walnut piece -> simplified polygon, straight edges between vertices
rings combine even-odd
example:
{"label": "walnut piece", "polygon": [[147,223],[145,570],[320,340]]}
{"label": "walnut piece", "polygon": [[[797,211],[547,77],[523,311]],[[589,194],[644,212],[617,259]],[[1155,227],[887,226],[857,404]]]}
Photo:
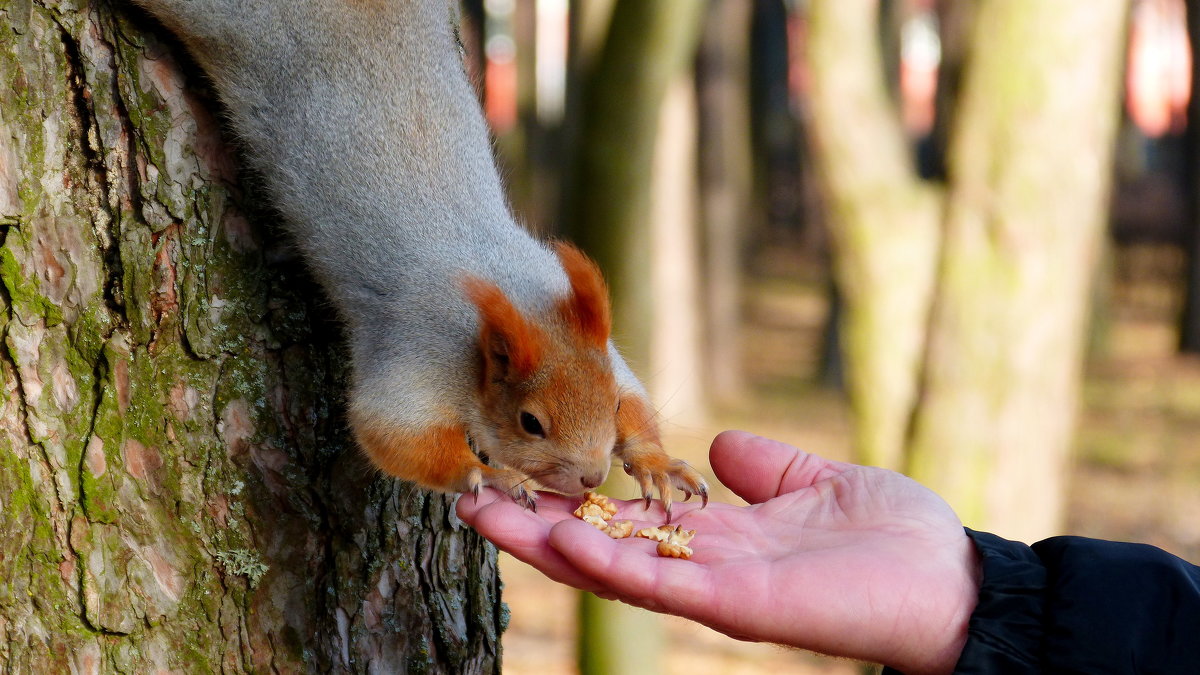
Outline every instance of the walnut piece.
{"label": "walnut piece", "polygon": [[696,534],[696,530],[683,530],[681,526],[662,525],[654,528],[643,528],[637,532],[636,536],[658,541],[657,552],[659,556],[689,559],[694,551],[687,545]]}
{"label": "walnut piece", "polygon": [[627,520],[610,522],[617,512],[617,507],[604,495],[588,491],[585,495],[585,501],[574,511],[574,515],[604,532],[612,538],[617,539],[629,537],[632,533],[633,523]]}
{"label": "walnut piece", "polygon": [[585,493],[585,501],[575,510],[574,515],[579,518],[586,520],[590,517],[594,517],[599,518],[606,522],[616,515],[617,509],[616,505],[611,503],[608,498],[604,495],[589,491]]}
{"label": "walnut piece", "polygon": [[665,542],[670,534],[676,528],[670,525],[662,525],[657,527],[643,528],[636,533],[637,537],[645,538],[655,540],[661,542]]}
{"label": "walnut piece", "polygon": [[629,520],[622,520],[620,521],[614,521],[604,530],[611,538],[620,539],[630,537],[633,531],[633,521]]}

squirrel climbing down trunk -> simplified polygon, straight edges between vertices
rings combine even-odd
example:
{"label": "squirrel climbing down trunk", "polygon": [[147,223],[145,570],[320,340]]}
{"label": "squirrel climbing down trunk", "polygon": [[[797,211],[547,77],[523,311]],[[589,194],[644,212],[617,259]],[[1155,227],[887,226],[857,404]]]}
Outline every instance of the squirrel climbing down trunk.
{"label": "squirrel climbing down trunk", "polygon": [[487,129],[466,76],[454,32],[455,11],[447,0],[275,0],[248,3],[235,0],[134,0],[175,32],[208,74],[228,112],[231,127],[264,180],[293,237],[348,328],[353,370],[349,417],[356,438],[376,466],[390,474],[442,492],[465,492],[493,486],[532,506],[536,498],[527,481],[572,495],[601,484],[615,456],[637,481],[648,504],[657,489],[669,520],[672,488],[707,498],[707,484],[689,465],[665,455],[647,393],[610,342],[608,295],[597,267],[573,246],[538,242],[516,224],[509,211],[491,153]]}

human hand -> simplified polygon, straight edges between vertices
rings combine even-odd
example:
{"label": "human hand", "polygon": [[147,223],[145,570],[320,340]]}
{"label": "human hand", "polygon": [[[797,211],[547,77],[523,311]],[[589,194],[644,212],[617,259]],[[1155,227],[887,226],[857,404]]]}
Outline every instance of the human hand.
{"label": "human hand", "polygon": [[[535,514],[490,490],[475,503],[469,498],[459,499],[458,515],[501,548],[556,580],[628,604],[689,618],[740,639],[775,642],[825,653],[884,663],[908,673],[951,672],[966,639],[967,622],[975,606],[980,580],[978,558],[955,513],[932,492],[898,473],[826,460],[783,444],[742,432],[724,432],[714,440],[709,457],[718,479],[751,504],[743,507],[714,502],[704,509],[688,503],[675,506],[675,522],[697,531],[690,561],[658,557],[654,542],[642,539],[614,540],[571,515],[579,500],[545,493]],[[636,527],[661,524],[663,513],[657,505],[644,512],[642,503],[613,500],[620,507],[616,519],[634,519]]]}

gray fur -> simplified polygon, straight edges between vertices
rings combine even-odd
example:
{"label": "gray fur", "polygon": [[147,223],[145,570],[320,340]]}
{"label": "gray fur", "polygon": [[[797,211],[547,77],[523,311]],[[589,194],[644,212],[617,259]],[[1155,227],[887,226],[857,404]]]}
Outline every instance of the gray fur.
{"label": "gray fur", "polygon": [[[456,417],[472,428],[477,315],[461,294],[459,280],[465,272],[495,282],[523,312],[543,311],[568,292],[567,280],[554,254],[519,227],[509,212],[491,152],[487,129],[463,68],[453,33],[452,10],[445,0],[339,0],[275,2],[236,0],[135,0],[182,36],[215,84],[251,161],[264,177],[298,244],[350,330],[354,368],[353,405],[404,427],[420,428]],[[643,393],[643,389],[614,350],[610,350],[619,386]]]}

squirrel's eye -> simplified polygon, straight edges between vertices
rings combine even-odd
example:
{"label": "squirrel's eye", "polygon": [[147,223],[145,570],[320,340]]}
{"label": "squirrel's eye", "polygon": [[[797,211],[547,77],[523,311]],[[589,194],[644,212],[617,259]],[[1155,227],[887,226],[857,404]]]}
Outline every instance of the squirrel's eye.
{"label": "squirrel's eye", "polygon": [[531,435],[543,438],[545,437],[545,431],[540,421],[532,414],[528,412],[522,411],[519,417],[521,427],[527,433]]}

